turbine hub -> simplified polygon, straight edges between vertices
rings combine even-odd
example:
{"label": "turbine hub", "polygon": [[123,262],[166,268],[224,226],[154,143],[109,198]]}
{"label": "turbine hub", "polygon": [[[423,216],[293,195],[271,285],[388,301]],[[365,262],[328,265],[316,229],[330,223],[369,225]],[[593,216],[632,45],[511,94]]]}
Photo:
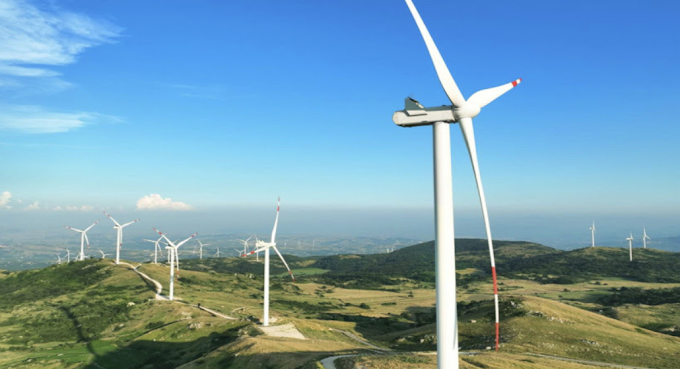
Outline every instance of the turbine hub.
{"label": "turbine hub", "polygon": [[462,118],[473,118],[477,116],[480,112],[481,108],[475,104],[468,102],[467,101],[464,105],[458,108],[453,108],[453,114],[457,122]]}

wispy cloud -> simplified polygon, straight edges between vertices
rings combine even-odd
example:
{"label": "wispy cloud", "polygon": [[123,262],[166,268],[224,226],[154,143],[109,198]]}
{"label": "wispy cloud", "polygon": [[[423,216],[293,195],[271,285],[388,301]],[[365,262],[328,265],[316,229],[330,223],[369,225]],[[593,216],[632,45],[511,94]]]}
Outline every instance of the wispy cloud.
{"label": "wispy cloud", "polygon": [[91,124],[102,122],[121,122],[120,118],[112,116],[89,112],[74,112],[66,113],[62,112],[48,111],[40,107],[34,106],[16,105],[14,106],[0,105],[0,131],[12,131],[16,132],[37,134],[46,133],[56,133],[67,132]]}
{"label": "wispy cloud", "polygon": [[7,191],[3,191],[5,192],[0,193],[0,209],[11,209],[11,206],[9,205],[10,199],[11,201],[12,196],[11,192]]}
{"label": "wispy cloud", "polygon": [[79,211],[86,212],[93,211],[95,207],[87,205],[83,205],[81,206],[64,206],[66,207],[58,206],[52,207],[51,210],[56,211]]}
{"label": "wispy cloud", "polygon": [[182,211],[189,210],[193,210],[193,207],[185,203],[177,201],[174,201],[170,198],[163,198],[158,194],[150,194],[139,199],[137,203],[137,210],[178,210]]}
{"label": "wispy cloud", "polygon": [[26,207],[26,210],[39,210],[40,208],[40,206],[39,201],[36,201]]}
{"label": "wispy cloud", "polygon": [[50,80],[50,85],[65,87],[69,86],[68,82],[61,81],[58,77],[61,73],[47,68],[74,63],[78,55],[88,48],[113,41],[120,36],[121,28],[107,21],[94,19],[86,15],[66,11],[45,5],[41,9],[27,0],[1,0],[0,5],[0,74],[0,86],[23,86],[22,80],[41,78]]}

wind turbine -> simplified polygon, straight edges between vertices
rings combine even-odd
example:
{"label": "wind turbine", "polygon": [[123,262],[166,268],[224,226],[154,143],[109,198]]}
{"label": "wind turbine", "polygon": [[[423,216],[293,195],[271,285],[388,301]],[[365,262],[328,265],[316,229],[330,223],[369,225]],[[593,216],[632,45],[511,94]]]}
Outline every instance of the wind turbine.
{"label": "wind turbine", "polygon": [[650,240],[651,240],[646,233],[646,230],[644,226],[643,229],[643,248],[647,248],[646,246],[647,242],[645,241]]}
{"label": "wind turbine", "polygon": [[629,246],[630,260],[632,263],[633,259],[632,248],[632,244],[633,238],[632,233],[631,231],[630,236],[625,240],[629,241]]}
{"label": "wind turbine", "polygon": [[591,232],[591,236],[592,246],[590,247],[595,247],[595,236],[596,230],[594,221],[593,219],[593,223],[591,227],[590,228]]}
{"label": "wind turbine", "polygon": [[84,260],[84,246],[87,241],[87,246],[89,249],[89,240],[86,233],[88,231],[93,227],[100,221],[98,220],[90,226],[84,230],[81,230],[73,228],[68,226],[63,227],[80,233],[81,235],[81,242],[80,253],[77,255],[76,260],[80,260],[80,261]]}
{"label": "wind turbine", "polygon": [[113,228],[117,230],[116,256],[115,264],[119,264],[120,256],[120,250],[122,247],[123,232],[123,228],[139,221],[141,219],[136,219],[132,221],[125,224],[121,225],[110,215],[104,211],[103,213],[110,219],[112,220],[114,224],[115,224]]}
{"label": "wind turbine", "polygon": [[61,262],[61,258],[59,254],[56,254],[58,258],[57,264],[58,263],[60,266]]}
{"label": "wind turbine", "polygon": [[154,264],[157,264],[157,258],[159,251],[160,253],[162,258],[162,251],[160,247],[159,243],[163,238],[164,237],[159,237],[158,239],[154,241],[155,240],[144,239],[144,241],[154,243]]}
{"label": "wind turbine", "polygon": [[199,246],[199,259],[202,259],[202,250],[203,246],[208,246],[212,244],[201,244],[203,243],[199,240],[197,240],[199,244],[200,248]]}
{"label": "wind turbine", "polygon": [[179,260],[177,254],[177,249],[184,244],[193,238],[198,234],[195,233],[186,239],[176,244],[169,239],[161,232],[155,228],[153,228],[162,238],[166,240],[167,244],[166,250],[168,250],[170,261],[170,273],[169,300],[173,300],[174,290],[174,272],[175,266],[179,273]]}
{"label": "wind turbine", "polygon": [[[240,252],[240,256],[243,257],[247,256],[248,250],[248,243],[251,238],[252,240],[252,236],[251,236],[245,240],[243,240],[239,239],[238,241],[242,242],[244,247],[243,250],[244,251],[238,251]],[[259,252],[256,256],[256,261],[259,261]]]}
{"label": "wind turbine", "polygon": [[106,255],[107,255],[109,254],[105,254],[101,249],[97,250],[102,254],[102,259],[104,259]]}
{"label": "wind turbine", "polygon": [[70,250],[68,249],[64,250],[67,251],[67,263],[70,263]]}
{"label": "wind turbine", "polygon": [[217,248],[217,251],[215,255],[214,256],[218,258],[219,258],[220,253],[219,248],[219,246],[215,247]]}
{"label": "wind turbine", "polygon": [[274,225],[271,236],[270,242],[266,242],[258,239],[255,245],[255,249],[251,251],[247,255],[264,251],[265,260],[264,261],[264,309],[263,326],[269,326],[269,285],[270,267],[269,263],[270,257],[270,249],[274,249],[287,269],[294,282],[295,280],[293,274],[283,257],[277,248],[275,240],[279,216],[280,204],[280,197],[277,202],[277,211]]}
{"label": "wind turbine", "polygon": [[420,31],[428,50],[440,82],[452,105],[429,108],[423,107],[417,100],[406,98],[405,109],[394,113],[393,120],[398,126],[407,127],[433,125],[436,239],[435,244],[437,298],[438,368],[458,368],[458,351],[454,239],[450,133],[450,123],[459,123],[470,157],[479,195],[486,231],[490,255],[493,284],[496,321],[496,351],[499,345],[499,314],[495,262],[486,202],[478,165],[472,119],[478,115],[481,109],[520,83],[521,78],[501,86],[478,91],[466,100],[457,86],[434,42],[412,1],[405,0]]}

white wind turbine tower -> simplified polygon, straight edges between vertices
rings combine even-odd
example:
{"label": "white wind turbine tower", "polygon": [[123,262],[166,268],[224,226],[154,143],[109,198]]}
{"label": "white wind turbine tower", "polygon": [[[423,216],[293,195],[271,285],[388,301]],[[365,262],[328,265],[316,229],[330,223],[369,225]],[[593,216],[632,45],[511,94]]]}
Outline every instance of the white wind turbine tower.
{"label": "white wind turbine tower", "polygon": [[64,250],[67,252],[67,263],[70,263],[70,250],[68,249]]}
{"label": "white wind turbine tower", "polygon": [[591,228],[590,226],[591,234],[591,240],[592,246],[590,247],[595,247],[595,236],[596,230],[594,220],[593,221]]}
{"label": "white wind turbine tower", "polygon": [[112,220],[114,224],[115,224],[113,228],[117,230],[116,254],[116,259],[115,263],[119,265],[120,255],[120,250],[122,247],[123,232],[123,228],[139,221],[141,219],[136,219],[132,221],[125,224],[121,225],[110,215],[104,211],[103,213],[110,219]]}
{"label": "white wind turbine tower", "polygon": [[249,252],[248,255],[262,251],[264,252],[264,302],[263,325],[265,327],[269,325],[269,285],[270,267],[269,263],[270,257],[270,249],[274,249],[287,269],[293,281],[296,281],[291,271],[283,257],[277,248],[275,240],[279,216],[280,204],[280,197],[277,203],[277,211],[274,225],[271,236],[270,242],[266,242],[261,240],[256,240],[255,249]]}
{"label": "white wind turbine tower", "polygon": [[219,248],[219,246],[216,246],[217,250],[217,251],[214,256],[217,258],[219,258],[220,253]]}
{"label": "white wind turbine tower", "polygon": [[168,250],[170,261],[170,270],[169,293],[169,300],[173,300],[174,292],[174,271],[176,267],[179,273],[179,262],[177,253],[177,249],[184,244],[193,238],[198,234],[195,233],[186,239],[176,244],[166,237],[163,233],[159,231],[155,228],[153,228],[160,236],[166,240],[167,244],[166,250]]}
{"label": "white wind turbine tower", "polygon": [[199,240],[197,240],[199,244],[199,259],[202,259],[202,250],[203,246],[208,246],[212,244],[201,244],[203,243]]}
{"label": "white wind turbine tower", "polygon": [[633,239],[632,232],[631,232],[629,237],[625,239],[629,242],[629,247],[630,259],[631,263],[633,260],[632,247],[632,243]]}
{"label": "white wind turbine tower", "polygon": [[454,241],[450,133],[450,123],[459,123],[463,135],[468,149],[479,194],[489,247],[494,293],[496,321],[496,351],[499,344],[499,315],[495,263],[493,253],[493,246],[485,197],[481,180],[477,158],[472,119],[478,115],[482,108],[520,83],[521,78],[501,86],[478,91],[466,100],[457,86],[434,42],[412,1],[406,1],[427,47],[440,82],[452,105],[429,108],[424,107],[414,99],[407,98],[405,110],[394,112],[393,120],[398,126],[407,127],[433,125],[436,238],[435,242],[436,276],[437,295],[436,299],[438,347],[438,368],[458,368],[458,348]]}
{"label": "white wind turbine tower", "polygon": [[144,239],[144,241],[154,243],[154,264],[157,264],[157,260],[158,254],[160,251],[161,257],[163,256],[162,251],[160,247],[159,243],[163,238],[164,237],[159,237],[158,239],[154,241],[155,240]]}
{"label": "white wind turbine tower", "polygon": [[84,246],[86,242],[89,249],[89,240],[86,233],[88,231],[93,227],[100,221],[98,220],[90,226],[84,230],[81,230],[73,228],[68,226],[63,227],[80,233],[81,235],[81,242],[80,253],[76,256],[76,261],[80,260],[80,261],[84,260]]}
{"label": "white wind turbine tower", "polygon": [[61,258],[59,254],[56,254],[58,258],[57,264],[58,263],[60,266],[61,262]]}
{"label": "white wind turbine tower", "polygon": [[643,227],[643,248],[647,249],[646,244],[647,246],[647,240],[651,240],[646,233],[646,229],[647,228]]}

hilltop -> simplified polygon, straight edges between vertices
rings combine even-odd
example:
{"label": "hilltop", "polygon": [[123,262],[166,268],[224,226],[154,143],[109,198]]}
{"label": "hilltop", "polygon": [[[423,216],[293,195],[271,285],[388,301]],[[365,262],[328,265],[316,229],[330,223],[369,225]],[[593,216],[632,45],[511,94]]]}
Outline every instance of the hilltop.
{"label": "hilltop", "polygon": [[[156,295],[155,286],[141,277],[129,266],[99,259],[52,266],[38,270],[4,273],[0,283],[0,367],[73,368],[79,367],[104,368],[248,368],[253,367],[317,369],[319,359],[335,355],[362,353],[366,356],[344,359],[387,368],[435,367],[432,356],[417,354],[436,349],[433,276],[434,249],[432,241],[381,254],[301,257],[285,256],[298,278],[293,283],[279,260],[272,258],[271,308],[274,325],[300,333],[305,340],[268,335],[258,325],[262,312],[262,262],[243,258],[220,258],[183,260],[175,289],[176,302]],[[528,353],[657,368],[673,368],[680,352],[680,317],[674,314],[680,307],[680,283],[659,283],[655,281],[674,282],[674,271],[667,268],[679,255],[655,250],[635,250],[636,263],[627,262],[627,250],[608,248],[581,249],[566,252],[527,242],[496,242],[496,255],[500,272],[501,320],[501,353],[487,352],[494,340],[493,311],[487,247],[485,240],[457,240],[459,279],[460,344],[463,350],[481,353],[473,357],[463,357],[463,367],[571,368],[575,366]],[[143,263],[137,269],[167,288],[169,273],[166,265]],[[375,351],[393,350],[396,355],[376,356]]]}

